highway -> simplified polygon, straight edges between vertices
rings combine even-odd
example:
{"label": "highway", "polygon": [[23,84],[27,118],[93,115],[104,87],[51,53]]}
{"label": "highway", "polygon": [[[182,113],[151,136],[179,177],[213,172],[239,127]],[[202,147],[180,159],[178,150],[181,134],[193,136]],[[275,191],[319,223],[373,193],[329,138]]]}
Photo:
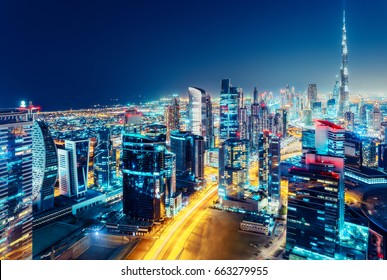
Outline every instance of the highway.
{"label": "highway", "polygon": [[169,225],[155,242],[144,257],[147,260],[156,260],[177,259],[183,248],[186,241],[193,230],[204,214],[206,209],[210,206],[217,197],[217,187],[212,187],[205,192],[204,194],[193,201],[175,217],[174,221]]}

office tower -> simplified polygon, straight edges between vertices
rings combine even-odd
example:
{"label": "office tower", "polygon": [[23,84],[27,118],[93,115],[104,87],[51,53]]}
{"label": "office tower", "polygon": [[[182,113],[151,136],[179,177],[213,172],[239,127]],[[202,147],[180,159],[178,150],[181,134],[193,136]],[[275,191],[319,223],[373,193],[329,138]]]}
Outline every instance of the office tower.
{"label": "office tower", "polygon": [[166,106],[164,110],[165,126],[166,124],[167,130],[166,136],[167,138],[167,143],[169,143],[170,139],[170,135],[171,131],[180,129],[180,105],[177,96],[173,96],[171,103],[171,104]]}
{"label": "office tower", "polygon": [[260,106],[258,98],[258,92],[256,86],[254,89],[254,100],[252,105],[251,106],[251,125],[250,123],[251,131],[250,133],[251,137],[251,150],[252,152],[256,152],[258,148],[258,143],[260,130],[259,115],[259,106]]}
{"label": "office tower", "polygon": [[222,143],[219,153],[219,196],[222,202],[225,200],[240,200],[244,199],[244,190],[248,188],[249,184],[249,141],[235,138],[230,138]]}
{"label": "office tower", "polygon": [[368,117],[368,113],[367,113],[368,111],[367,106],[368,105],[364,104],[360,106],[359,115],[360,124],[363,126],[367,126],[368,122],[367,121]]}
{"label": "office tower", "polygon": [[349,131],[353,131],[354,129],[354,122],[355,114],[352,112],[345,112],[344,117],[344,128]]}
{"label": "office tower", "polygon": [[32,116],[27,111],[14,109],[16,110],[0,110],[0,191],[1,210],[0,221],[0,259],[32,259],[32,167],[33,163],[32,154],[32,144],[33,125]]}
{"label": "office tower", "polygon": [[242,88],[232,87],[229,79],[223,79],[221,82],[220,105],[220,122],[219,141],[222,142],[230,138],[238,138],[239,122],[238,124],[239,117],[238,117],[241,99]]}
{"label": "office tower", "polygon": [[166,213],[168,217],[172,217],[174,212],[175,214],[174,207],[174,199],[176,192],[176,156],[173,152],[166,151],[165,154],[165,179],[166,177],[165,184],[165,203]]}
{"label": "office tower", "polygon": [[274,120],[273,125],[271,129],[274,134],[278,134],[284,137],[288,136],[287,135],[287,125],[288,119],[287,114],[288,116],[287,110],[282,108],[283,109],[278,109],[275,115],[274,116]]}
{"label": "office tower", "polygon": [[348,65],[347,67],[348,57],[347,41],[346,32],[345,11],[343,13],[343,18],[342,39],[342,60],[340,72],[340,82],[341,80],[340,89],[339,111],[339,112],[338,116],[342,118],[344,115],[344,113],[349,111],[349,97],[348,76]]}
{"label": "office tower", "polygon": [[33,125],[32,146],[33,157],[32,158],[32,175],[33,197],[33,204],[34,212],[48,210],[54,207],[54,188],[58,173],[58,159],[56,146],[46,123],[41,120],[35,120]]}
{"label": "office tower", "polygon": [[315,143],[317,152],[321,154],[326,154],[334,156],[344,157],[345,129],[331,122],[323,120],[317,120],[316,122]]}
{"label": "office tower", "polygon": [[198,182],[203,181],[204,177],[204,138],[201,136],[195,135],[189,132],[181,131],[171,131],[171,150],[176,156],[176,172],[177,176],[181,177],[185,177],[190,180]]}
{"label": "office tower", "polygon": [[339,252],[340,237],[344,224],[344,158],[312,153],[305,153],[305,160],[306,164],[305,168],[293,167],[289,170],[289,188],[286,245],[286,249],[289,259],[336,259]]}
{"label": "office tower", "polygon": [[165,142],[165,135],[161,134],[156,137],[150,137],[137,134],[129,134],[127,133],[123,135],[123,156],[122,160],[123,166],[123,213],[134,219],[140,219],[152,221],[157,221],[161,219],[165,216],[165,201],[164,197],[165,193],[165,155],[166,151]]}
{"label": "office tower", "polygon": [[244,107],[240,108],[239,117],[239,126],[240,124],[239,131],[239,138],[242,139],[246,139],[250,140],[250,129],[249,131],[250,123],[249,125],[250,120],[247,109],[244,105]]}
{"label": "office tower", "polygon": [[205,139],[205,147],[206,149],[210,149],[215,147],[215,137],[214,122],[214,118],[213,113],[211,96],[208,94],[206,94],[206,126],[207,126]]}
{"label": "office tower", "polygon": [[258,168],[259,187],[260,189],[266,191],[264,192],[268,192],[269,172],[269,151],[270,135],[269,131],[265,130],[266,131],[261,132],[259,136],[258,151],[258,164],[259,170]]}
{"label": "office tower", "polygon": [[360,170],[363,164],[363,155],[362,140],[358,137],[352,132],[346,132],[345,135],[345,167],[349,167],[354,168]]}
{"label": "office tower", "polygon": [[313,107],[314,102],[317,102],[318,98],[317,89],[317,85],[315,84],[309,84],[308,86],[307,95],[307,99],[309,106],[308,108],[312,109]]}
{"label": "office tower", "polygon": [[382,138],[384,141],[384,143],[387,143],[387,122],[381,122],[382,136],[384,137]]}
{"label": "office tower", "polygon": [[77,197],[84,196],[87,190],[88,185],[89,151],[89,145],[90,143],[88,139],[82,140],[65,140],[65,149],[58,149],[59,175],[59,184],[60,194],[69,197]]}
{"label": "office tower", "polygon": [[380,108],[380,106],[377,102],[374,106],[373,111],[373,119],[372,117],[373,123],[372,127],[375,131],[379,131],[381,128],[382,116]]}
{"label": "office tower", "polygon": [[109,129],[103,129],[98,133],[97,140],[97,144],[95,148],[94,157],[94,184],[99,188],[106,190],[110,189],[114,185],[117,178],[117,171],[116,169],[117,165],[116,158],[117,150],[113,146],[113,144],[110,138],[110,133]]}
{"label": "office tower", "polygon": [[214,145],[214,132],[212,110],[212,105],[211,98],[208,93],[204,90],[196,87],[188,87],[189,95],[188,112],[189,124],[188,128],[190,132],[196,135],[203,136],[205,143],[205,148],[207,149]]}
{"label": "office tower", "polygon": [[125,113],[125,130],[126,132],[135,133],[139,133],[141,130],[142,121],[143,117],[142,113],[140,112],[135,108],[130,108],[132,109],[128,109]]}
{"label": "office tower", "polygon": [[280,187],[280,179],[281,177],[280,172],[279,165],[281,161],[281,145],[280,137],[271,133],[269,141],[268,159],[269,157],[268,168],[269,173],[268,180],[268,192],[269,202],[273,208],[278,210],[281,200],[280,201],[281,196]]}

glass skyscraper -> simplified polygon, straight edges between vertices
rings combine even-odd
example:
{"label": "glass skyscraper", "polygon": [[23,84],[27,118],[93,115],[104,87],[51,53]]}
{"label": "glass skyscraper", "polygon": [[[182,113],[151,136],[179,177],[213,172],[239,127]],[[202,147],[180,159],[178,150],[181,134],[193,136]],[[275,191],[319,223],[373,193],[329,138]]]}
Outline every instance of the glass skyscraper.
{"label": "glass skyscraper", "polygon": [[238,123],[239,118],[238,115],[240,106],[242,89],[237,87],[232,87],[229,79],[223,79],[221,82],[220,105],[220,125],[219,138],[221,143],[229,138],[238,138],[239,122]]}
{"label": "glass skyscraper", "polygon": [[222,143],[219,153],[219,197],[223,200],[239,200],[244,199],[244,192],[249,186],[249,154],[250,144],[248,140],[243,140],[234,138],[230,138]]}
{"label": "glass skyscraper", "polygon": [[42,211],[54,208],[54,187],[57,179],[58,171],[58,159],[56,146],[46,123],[41,120],[35,120],[33,126],[33,143],[32,147],[33,153],[33,163],[32,167],[33,185],[34,211]]}
{"label": "glass skyscraper", "polygon": [[166,181],[165,166],[165,155],[166,151],[165,142],[166,138],[164,134],[160,134],[155,137],[144,136],[139,134],[124,134],[123,137],[123,202],[123,212],[132,218],[153,221],[157,221],[161,219],[165,216],[165,185]]}
{"label": "glass skyscraper", "polygon": [[32,259],[32,165],[33,161],[32,156],[32,116],[25,111],[14,110],[12,111],[0,111],[0,202],[1,206],[0,221],[0,259]]}

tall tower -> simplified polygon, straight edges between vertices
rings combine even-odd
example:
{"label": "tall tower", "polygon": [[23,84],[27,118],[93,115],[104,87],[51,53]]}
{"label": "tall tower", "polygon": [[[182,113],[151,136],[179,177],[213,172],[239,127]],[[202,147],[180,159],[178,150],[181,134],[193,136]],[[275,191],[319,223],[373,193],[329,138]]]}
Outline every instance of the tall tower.
{"label": "tall tower", "polygon": [[342,40],[342,63],[340,73],[340,83],[341,81],[340,90],[339,112],[339,117],[343,117],[345,112],[349,111],[349,97],[348,76],[348,69],[347,65],[348,55],[347,42],[346,33],[345,14],[345,10],[343,13],[343,19]]}

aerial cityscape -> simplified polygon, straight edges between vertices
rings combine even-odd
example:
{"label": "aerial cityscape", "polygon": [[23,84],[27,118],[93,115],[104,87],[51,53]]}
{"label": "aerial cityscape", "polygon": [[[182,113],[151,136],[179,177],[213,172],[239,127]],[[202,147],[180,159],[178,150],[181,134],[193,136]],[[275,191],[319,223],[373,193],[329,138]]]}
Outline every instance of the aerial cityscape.
{"label": "aerial cityscape", "polygon": [[[367,91],[367,84],[352,91],[351,63],[358,58],[351,54],[351,36],[355,37],[356,18],[350,11],[355,9],[350,1],[344,7],[328,2],[326,10],[335,8],[337,17],[326,18],[336,29],[333,43],[338,51],[330,58],[316,57],[315,75],[331,84],[327,89],[304,73],[304,78],[274,86],[275,80],[257,82],[252,76],[249,82],[227,72],[221,62],[217,75],[198,75],[181,90],[158,93],[166,90],[164,83],[143,80],[135,75],[131,83],[139,82],[154,87],[157,94],[147,95],[137,89],[126,97],[109,93],[102,97],[98,93],[66,95],[61,92],[49,94],[7,94],[1,97],[0,121],[0,260],[306,260],[387,260],[387,97],[382,88]],[[297,65],[275,65],[287,69],[290,78],[297,74]],[[357,67],[356,72],[364,71],[362,82],[354,81],[356,85],[366,82],[366,68]],[[236,1],[225,1],[226,13],[230,12]],[[172,69],[181,55],[177,53],[170,58]],[[210,79],[219,87],[207,89]],[[387,5],[376,2],[375,7],[387,9]],[[106,32],[121,32],[111,25]],[[89,68],[106,67],[104,61]],[[217,9],[215,4],[208,4],[207,10]],[[180,77],[178,71],[166,80]],[[212,39],[205,37],[191,39],[204,41]],[[118,14],[116,23],[118,27],[122,15]],[[192,4],[195,11],[204,7]],[[336,62],[327,68],[326,63],[332,60]],[[334,69],[326,78],[326,69]],[[143,45],[147,54],[151,47]],[[94,6],[91,13],[98,13]],[[74,23],[78,14],[74,12]]]}

